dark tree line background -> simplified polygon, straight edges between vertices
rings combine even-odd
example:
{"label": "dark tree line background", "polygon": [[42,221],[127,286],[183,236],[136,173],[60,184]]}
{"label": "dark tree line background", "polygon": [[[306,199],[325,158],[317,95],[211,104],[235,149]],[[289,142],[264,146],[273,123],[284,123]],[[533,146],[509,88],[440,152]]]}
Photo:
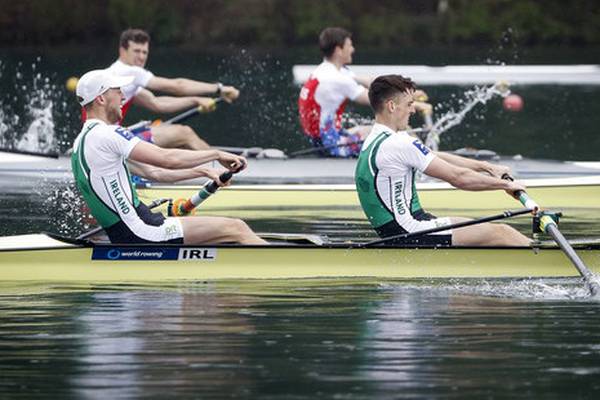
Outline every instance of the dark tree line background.
{"label": "dark tree line background", "polygon": [[592,0],[328,0],[56,0],[0,0],[0,45],[4,47],[85,44],[115,40],[115,36],[128,27],[140,27],[149,31],[155,44],[197,47],[232,45],[278,47],[314,44],[319,31],[326,26],[338,25],[350,29],[362,46],[476,44],[485,45],[495,42],[509,30],[524,45],[600,45],[600,1]]}

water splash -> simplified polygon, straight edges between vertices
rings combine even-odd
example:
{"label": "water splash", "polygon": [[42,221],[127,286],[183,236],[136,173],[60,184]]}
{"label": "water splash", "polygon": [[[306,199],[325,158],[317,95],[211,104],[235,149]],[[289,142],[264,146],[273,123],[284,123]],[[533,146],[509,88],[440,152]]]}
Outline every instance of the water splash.
{"label": "water splash", "polygon": [[459,100],[460,110],[456,111],[452,109],[447,112],[434,123],[425,141],[426,145],[435,151],[439,149],[439,136],[450,129],[462,123],[465,117],[476,105],[480,104],[485,105],[488,101],[497,96],[504,97],[509,96],[510,92],[507,82],[500,82],[489,86],[476,86],[472,89],[464,92],[463,99]]}
{"label": "water splash", "polygon": [[41,57],[37,57],[28,70],[24,66],[22,62],[18,63],[14,73],[6,74],[5,67],[0,75],[0,79],[5,78],[9,75],[14,80],[12,93],[5,93],[0,99],[0,147],[43,153],[55,152],[68,141],[61,139],[66,132],[59,133],[56,129],[54,115],[59,114],[69,118],[68,104],[60,98],[64,95],[64,90],[61,85],[56,84],[54,80],[38,71],[41,64]]}
{"label": "water splash", "polygon": [[44,181],[36,191],[45,199],[41,206],[50,218],[50,225],[53,231],[66,236],[76,236],[83,231],[88,229],[96,223],[91,218],[85,202],[76,188],[74,183],[70,181],[70,174],[66,174],[63,181],[58,182],[49,180]]}
{"label": "water splash", "polygon": [[[298,113],[296,105],[297,88],[293,85],[290,72],[285,64],[276,58],[269,54],[260,57],[242,48],[238,53],[222,60],[219,66],[219,77],[225,82],[231,83],[240,89],[241,97],[237,104],[239,120],[231,122],[240,126],[232,126],[231,129],[238,129],[247,133],[252,139],[254,145],[266,147],[294,147],[295,142],[299,140],[299,135],[284,135],[279,132],[297,132],[299,128]],[[290,93],[290,96],[273,96],[272,93]]]}
{"label": "water splash", "polygon": [[31,107],[30,112],[33,118],[33,120],[26,131],[17,143],[16,148],[19,150],[34,152],[49,153],[55,151],[57,146],[57,142],[55,136],[55,126],[52,114],[53,102],[47,102],[43,108],[39,108]]}
{"label": "water splash", "polygon": [[545,279],[494,280],[466,279],[432,280],[418,282],[405,286],[413,289],[430,291],[434,290],[443,293],[459,294],[464,295],[528,300],[551,301],[569,300],[588,301],[597,302],[598,298],[590,297],[589,290],[580,278],[543,278]]}

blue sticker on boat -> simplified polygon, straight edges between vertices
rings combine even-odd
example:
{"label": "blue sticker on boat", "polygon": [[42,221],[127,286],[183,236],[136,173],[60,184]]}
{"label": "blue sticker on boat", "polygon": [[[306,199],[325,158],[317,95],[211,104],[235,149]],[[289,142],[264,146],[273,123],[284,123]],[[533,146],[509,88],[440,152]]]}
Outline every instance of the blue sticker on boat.
{"label": "blue sticker on boat", "polygon": [[127,261],[171,261],[175,260],[180,261],[215,261],[217,254],[216,248],[174,247],[170,248],[166,247],[94,247],[92,254],[92,260]]}
{"label": "blue sticker on boat", "polygon": [[429,154],[430,151],[427,146],[426,146],[418,140],[415,140],[411,143],[418,149],[419,149],[422,154],[425,155]]}

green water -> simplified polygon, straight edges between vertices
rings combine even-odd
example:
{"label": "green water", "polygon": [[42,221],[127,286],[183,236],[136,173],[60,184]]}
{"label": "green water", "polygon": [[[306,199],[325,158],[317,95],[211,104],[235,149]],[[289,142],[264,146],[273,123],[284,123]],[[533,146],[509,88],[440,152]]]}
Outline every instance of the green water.
{"label": "green water", "polygon": [[[543,284],[487,282],[487,292],[471,285],[472,293],[464,293],[464,286],[431,282],[393,282],[385,284],[331,281],[260,282],[256,283],[197,283],[168,288],[60,287],[37,294],[0,293],[0,398],[226,398],[271,399],[474,398],[542,398],[546,399],[593,398],[600,392],[600,358],[597,302],[567,300],[563,292],[543,290]],[[500,288],[513,298],[490,296]]]}

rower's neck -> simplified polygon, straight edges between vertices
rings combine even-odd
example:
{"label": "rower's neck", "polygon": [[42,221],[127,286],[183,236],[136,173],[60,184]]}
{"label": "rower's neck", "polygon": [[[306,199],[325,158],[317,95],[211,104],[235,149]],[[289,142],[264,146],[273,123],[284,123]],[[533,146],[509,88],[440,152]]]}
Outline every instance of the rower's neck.
{"label": "rower's neck", "polygon": [[384,114],[376,114],[375,119],[376,123],[384,125],[389,128],[395,132],[399,131],[404,130],[407,128],[405,127],[400,127],[396,125],[391,117],[391,116]]}
{"label": "rower's neck", "polygon": [[344,66],[345,64],[335,57],[330,57],[332,58],[325,58],[325,60],[333,64],[339,70],[341,70]]}
{"label": "rower's neck", "polygon": [[105,110],[103,109],[91,109],[87,111],[87,120],[92,119],[96,119],[102,121],[107,124],[114,124],[117,122],[110,122],[107,114]]}

